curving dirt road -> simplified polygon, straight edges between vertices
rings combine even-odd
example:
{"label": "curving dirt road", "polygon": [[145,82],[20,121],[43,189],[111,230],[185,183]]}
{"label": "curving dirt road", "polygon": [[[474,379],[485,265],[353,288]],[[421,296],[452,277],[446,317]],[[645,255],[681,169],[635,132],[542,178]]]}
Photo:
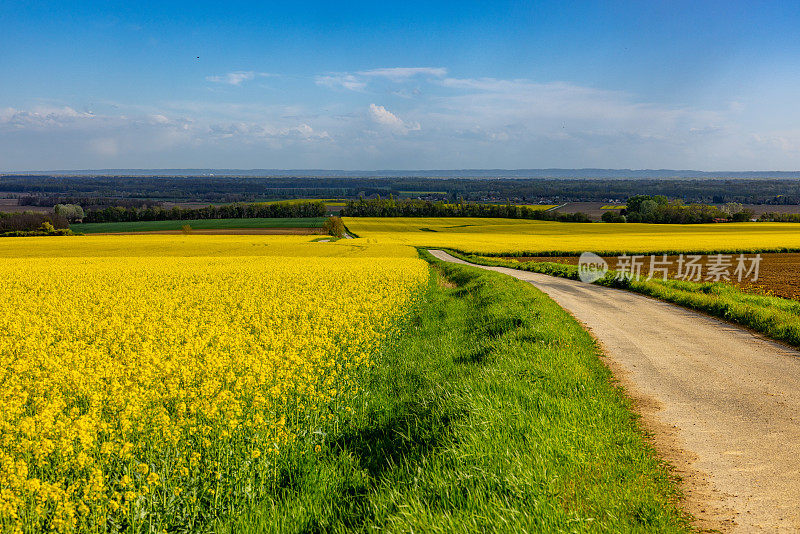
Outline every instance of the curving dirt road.
{"label": "curving dirt road", "polygon": [[[686,496],[684,507],[697,518],[699,527],[729,532],[800,532],[800,353],[720,320],[637,294],[561,278],[507,268],[475,266],[503,273],[534,284],[585,325],[601,344],[606,355],[606,362],[634,401],[659,452],[677,468]],[[442,251],[429,251],[443,261],[466,263]]]}

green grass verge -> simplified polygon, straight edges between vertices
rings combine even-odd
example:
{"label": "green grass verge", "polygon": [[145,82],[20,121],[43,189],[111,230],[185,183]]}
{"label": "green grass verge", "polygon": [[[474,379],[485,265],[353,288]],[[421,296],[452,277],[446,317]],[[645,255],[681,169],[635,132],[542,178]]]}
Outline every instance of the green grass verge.
{"label": "green grass verge", "polygon": [[[631,254],[648,255],[660,255],[665,254],[669,256],[682,254],[686,255],[691,254],[707,255],[716,254],[745,254],[768,253],[795,253],[800,252],[800,248],[794,247],[759,247],[755,248],[731,248],[705,249],[654,249],[649,251],[635,250],[586,250],[603,257]],[[473,251],[455,248],[426,246],[425,248],[446,250],[460,254],[464,256],[492,258],[556,257],[579,257],[583,252],[572,250],[515,251],[497,252]]]}
{"label": "green grass verge", "polygon": [[147,231],[180,230],[186,223],[194,229],[230,229],[253,228],[321,228],[326,218],[236,218],[234,219],[207,219],[185,220],[147,221],[127,222],[71,224],[70,227],[74,232],[87,234],[96,233],[134,232]]}
{"label": "green grass verge", "polygon": [[[595,283],[606,286],[629,290],[709,314],[754,330],[776,340],[800,347],[800,302],[795,300],[749,293],[723,282],[690,282],[678,280],[639,280],[617,279],[615,272],[611,271]],[[574,279],[578,279],[578,266],[544,262],[518,262],[474,255],[464,254],[450,250],[451,254],[466,261],[482,265],[507,267]]]}
{"label": "green grass verge", "polygon": [[[308,455],[282,469],[274,496],[244,510],[234,521],[219,528],[231,532],[495,532],[596,532],[680,532],[688,530],[686,520],[676,506],[677,493],[665,467],[643,439],[627,400],[615,386],[591,336],[565,311],[530,284],[476,268],[438,262],[427,256],[436,265],[430,286],[405,332],[387,344],[363,379],[363,391],[350,419],[329,433],[320,454]],[[437,283],[438,271],[450,284]]]}

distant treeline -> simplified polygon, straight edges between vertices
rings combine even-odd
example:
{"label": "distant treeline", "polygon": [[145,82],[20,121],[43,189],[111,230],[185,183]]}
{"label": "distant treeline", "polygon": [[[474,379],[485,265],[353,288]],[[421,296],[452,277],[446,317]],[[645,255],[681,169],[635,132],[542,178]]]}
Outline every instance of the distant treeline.
{"label": "distant treeline", "polygon": [[85,208],[90,205],[77,199],[103,198],[97,205],[111,205],[106,200],[113,197],[115,206],[138,202],[158,202],[162,201],[226,203],[235,202],[254,202],[272,199],[308,198],[312,199],[374,197],[412,197],[427,200],[445,200],[452,203],[461,198],[468,202],[510,201],[514,203],[544,203],[561,204],[566,202],[624,200],[639,194],[654,196],[660,195],[690,203],[723,204],[729,202],[748,204],[800,204],[800,180],[783,178],[769,179],[580,179],[550,178],[522,179],[496,178],[430,178],[408,177],[383,178],[355,177],[312,177],[140,176],[136,177],[98,176],[0,175],[0,190],[24,198],[23,202],[38,202],[37,198],[46,198],[41,205],[78,204]]}
{"label": "distant treeline", "polygon": [[27,232],[36,230],[42,226],[45,222],[50,224],[56,229],[65,229],[69,227],[67,219],[59,215],[27,212],[17,213],[6,213],[0,212],[0,234],[4,234],[10,232]]}
{"label": "distant treeline", "polygon": [[757,220],[767,222],[781,222],[800,223],[800,214],[794,213],[763,213]]}
{"label": "distant treeline", "polygon": [[68,204],[82,206],[84,209],[97,207],[116,206],[128,208],[141,208],[145,207],[162,206],[161,202],[152,200],[129,198],[97,197],[76,197],[47,195],[43,196],[33,196],[27,195],[18,198],[18,204],[22,206],[53,207],[59,204]]}
{"label": "distant treeline", "polygon": [[602,218],[603,222],[620,222],[666,224],[693,224],[719,222],[742,222],[751,220],[754,216],[753,210],[744,209],[741,204],[729,203],[722,208],[710,205],[696,204],[685,205],[681,200],[668,200],[665,196],[636,195],[628,199],[626,207],[618,213],[611,211],[603,214]]}
{"label": "distant treeline", "polygon": [[249,204],[239,203],[217,206],[211,206],[199,208],[185,208],[175,207],[167,209],[155,206],[146,208],[122,207],[117,206],[87,211],[82,222],[90,223],[125,222],[169,220],[212,219],[247,218],[291,218],[324,217],[327,211],[324,202],[312,201],[314,202],[282,203],[253,203]]}
{"label": "distant treeline", "polygon": [[511,205],[491,204],[482,204],[461,202],[452,204],[419,200],[407,200],[379,199],[360,199],[356,201],[349,201],[341,213],[342,216],[359,217],[474,217],[548,220],[566,222],[590,222],[588,216],[582,213],[564,213]]}

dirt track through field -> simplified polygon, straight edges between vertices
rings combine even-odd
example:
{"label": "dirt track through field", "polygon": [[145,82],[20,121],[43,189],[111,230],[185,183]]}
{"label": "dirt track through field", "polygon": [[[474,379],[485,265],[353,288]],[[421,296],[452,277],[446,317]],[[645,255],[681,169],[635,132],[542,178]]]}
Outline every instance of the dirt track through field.
{"label": "dirt track through field", "polygon": [[[772,294],[780,297],[800,300],[800,253],[760,253],[761,258],[758,273],[758,281],[753,281],[746,275],[741,282],[737,281],[734,271],[736,264],[736,254],[730,255],[732,264],[729,273],[733,275],[728,282],[738,286],[746,291],[755,291],[765,294]],[[549,262],[573,265],[577,265],[579,261],[579,256],[561,256],[557,257],[537,256],[506,257],[505,260],[524,262],[532,261],[537,262]],[[676,277],[678,273],[678,256],[667,256],[670,279]],[[643,276],[649,274],[649,266],[650,256],[644,255],[640,261],[643,265],[642,272]],[[707,266],[711,261],[714,255],[703,255],[699,264],[704,266],[703,273],[707,273]],[[618,270],[618,257],[607,257],[606,258],[610,270]],[[656,255],[655,260],[661,260],[661,255]],[[754,254],[744,255],[749,258],[753,258]],[[664,275],[658,273],[654,276],[659,278]]]}
{"label": "dirt track through field", "polygon": [[[632,398],[661,455],[674,465],[687,497],[683,507],[698,519],[698,526],[728,532],[800,532],[800,352],[765,339],[746,330],[696,312],[629,292],[515,269],[477,266],[533,283],[584,324],[603,347],[609,367]],[[466,263],[442,251],[429,251],[443,261]]]}

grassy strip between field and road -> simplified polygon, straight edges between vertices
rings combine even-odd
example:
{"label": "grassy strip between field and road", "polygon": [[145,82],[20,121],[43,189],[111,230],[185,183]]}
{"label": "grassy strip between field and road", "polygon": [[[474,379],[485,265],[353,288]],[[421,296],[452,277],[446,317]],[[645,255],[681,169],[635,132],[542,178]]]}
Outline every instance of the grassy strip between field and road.
{"label": "grassy strip between field and road", "polygon": [[[724,282],[691,282],[679,280],[643,279],[633,279],[618,277],[616,272],[610,270],[605,276],[593,283],[606,286],[629,290],[709,314],[754,330],[776,340],[800,347],[800,302],[795,300],[746,292]],[[480,265],[506,267],[578,280],[578,266],[546,262],[519,262],[463,253],[447,250],[453,256]]]}
{"label": "grassy strip between field and road", "polygon": [[422,252],[434,265],[428,289],[403,332],[389,341],[362,378],[362,399],[354,405],[352,416],[327,435],[320,454],[302,456],[283,468],[272,498],[250,506],[220,530],[235,532],[345,532],[349,531],[436,532],[535,531],[684,532],[690,527],[677,505],[679,494],[665,467],[643,437],[625,395],[615,386],[593,339],[571,316],[533,286],[509,277],[472,267],[443,263]]}
{"label": "grassy strip between field and road", "polygon": [[242,229],[265,228],[321,228],[326,218],[248,218],[214,219],[176,220],[148,221],[100,223],[83,223],[70,225],[70,229],[77,233],[110,233],[181,230],[184,225],[189,225],[193,229]]}

